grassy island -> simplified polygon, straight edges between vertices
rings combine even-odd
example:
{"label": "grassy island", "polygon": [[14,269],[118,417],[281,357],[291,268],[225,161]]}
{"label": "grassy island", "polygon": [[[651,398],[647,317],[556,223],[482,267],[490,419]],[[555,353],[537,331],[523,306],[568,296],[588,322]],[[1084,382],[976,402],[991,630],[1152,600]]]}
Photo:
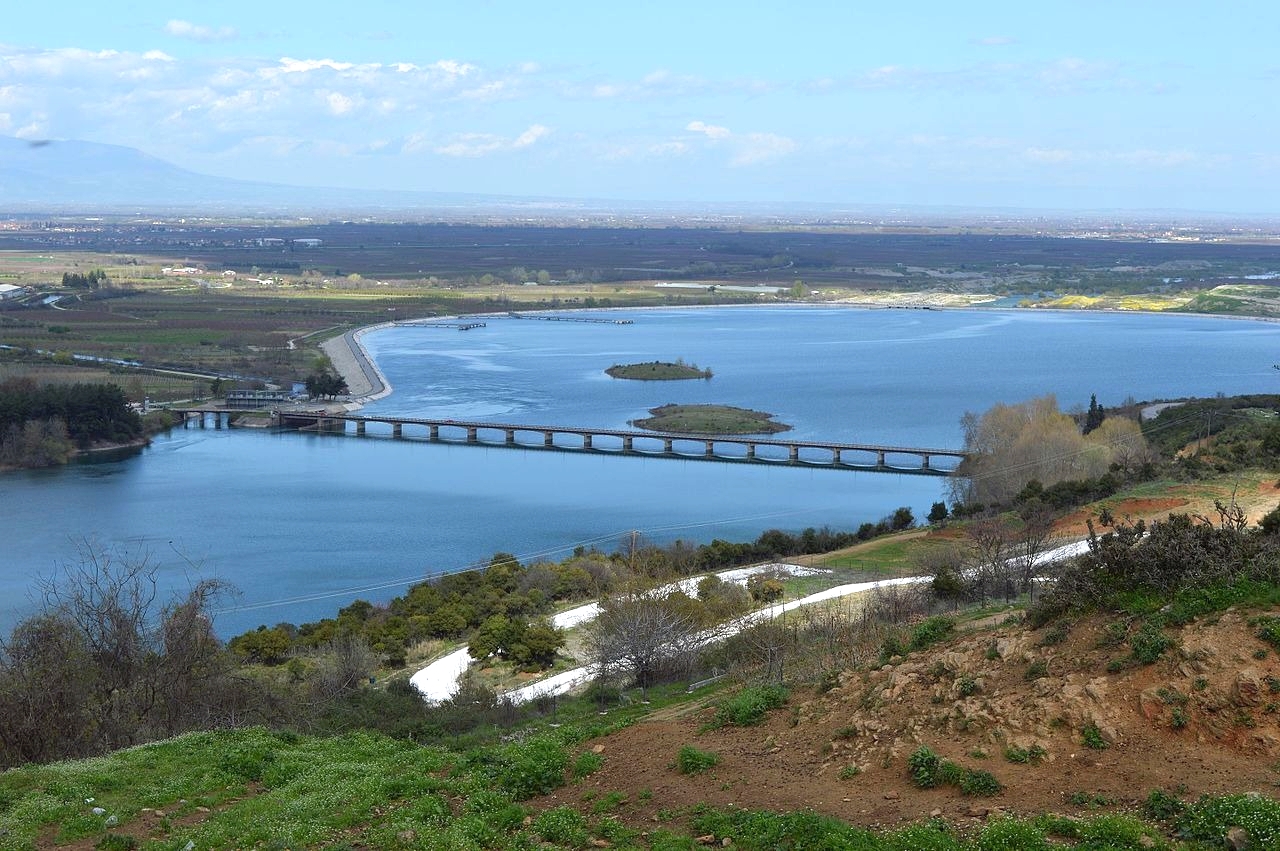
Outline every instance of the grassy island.
{"label": "grassy island", "polygon": [[790,430],[791,426],[774,421],[772,414],[730,406],[716,405],[686,405],[668,404],[650,410],[651,417],[634,421],[636,427],[648,430],[700,434],[770,434]]}
{"label": "grassy island", "polygon": [[695,364],[687,364],[679,360],[673,363],[657,361],[631,364],[615,364],[607,369],[606,373],[614,378],[637,380],[671,380],[710,379],[713,375],[711,368],[701,369]]}

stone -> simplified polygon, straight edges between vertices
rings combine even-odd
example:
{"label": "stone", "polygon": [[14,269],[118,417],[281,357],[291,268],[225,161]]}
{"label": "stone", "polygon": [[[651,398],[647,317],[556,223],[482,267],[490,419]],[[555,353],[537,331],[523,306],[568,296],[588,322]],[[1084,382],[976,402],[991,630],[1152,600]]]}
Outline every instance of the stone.
{"label": "stone", "polygon": [[602,754],[605,750],[605,746],[602,744],[598,744],[592,747],[592,752],[595,754]]}
{"label": "stone", "polygon": [[695,842],[702,845],[712,845],[717,843],[716,837],[712,834],[706,834],[696,838]]}
{"label": "stone", "polygon": [[1235,679],[1232,684],[1230,692],[1232,702],[1237,706],[1258,706],[1266,701],[1266,690],[1260,672],[1254,668],[1246,668],[1237,672]]}
{"label": "stone", "polygon": [[612,847],[611,843],[607,840],[599,838],[593,838],[590,842],[591,847],[600,848],[608,848]]}
{"label": "stone", "polygon": [[886,800],[895,801],[900,799],[900,794],[896,791],[890,791],[885,793],[883,797]]}
{"label": "stone", "polygon": [[397,835],[397,839],[404,844],[411,844],[416,842],[417,836],[416,832],[412,830],[402,830]]}
{"label": "stone", "polygon": [[1229,829],[1224,837],[1226,845],[1232,851],[1247,851],[1253,847],[1248,832],[1244,829],[1237,826]]}
{"label": "stone", "polygon": [[103,816],[106,812],[105,808],[100,807],[93,807],[91,811],[94,815],[99,816]]}

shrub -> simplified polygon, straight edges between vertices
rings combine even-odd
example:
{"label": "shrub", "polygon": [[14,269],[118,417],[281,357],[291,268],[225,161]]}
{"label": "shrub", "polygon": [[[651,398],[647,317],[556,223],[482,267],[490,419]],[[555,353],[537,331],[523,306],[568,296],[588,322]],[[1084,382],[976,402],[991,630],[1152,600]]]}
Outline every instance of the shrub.
{"label": "shrub", "polygon": [[676,765],[681,774],[697,774],[705,771],[719,764],[719,755],[713,752],[700,750],[691,746],[682,746],[677,754]]}
{"label": "shrub", "polygon": [[1046,632],[1039,642],[1039,646],[1050,646],[1059,644],[1067,639],[1069,631],[1069,624],[1065,621],[1059,621],[1054,624],[1052,628]]}
{"label": "shrub", "polygon": [[978,690],[978,684],[976,679],[967,675],[956,680],[958,693],[963,697],[967,697],[975,694]]}
{"label": "shrub", "polygon": [[746,688],[723,702],[717,713],[716,719],[718,724],[731,724],[741,726],[749,726],[761,723],[768,710],[779,707],[786,703],[789,693],[785,687],[777,684],[759,686]]}
{"label": "shrub", "polygon": [[1252,620],[1251,624],[1258,627],[1257,633],[1257,637],[1269,643],[1276,648],[1280,650],[1280,618],[1264,616]]}
{"label": "shrub", "polygon": [[844,780],[848,780],[858,776],[861,772],[861,768],[855,764],[851,764],[841,768],[838,774],[839,779]]}
{"label": "shrub", "polygon": [[921,746],[908,757],[908,768],[913,783],[920,788],[934,788],[942,783],[942,760],[933,750],[926,746]]}
{"label": "shrub", "polygon": [[1046,660],[1035,660],[1028,668],[1024,674],[1024,680],[1031,681],[1048,676],[1048,664]]}
{"label": "shrub", "polygon": [[958,784],[961,794],[987,797],[995,795],[1001,792],[1003,788],[997,779],[989,771],[977,769],[965,769]]}
{"label": "shrub", "polygon": [[916,626],[912,633],[909,650],[921,650],[944,639],[954,631],[955,625],[954,619],[946,616],[935,616],[926,619]]}

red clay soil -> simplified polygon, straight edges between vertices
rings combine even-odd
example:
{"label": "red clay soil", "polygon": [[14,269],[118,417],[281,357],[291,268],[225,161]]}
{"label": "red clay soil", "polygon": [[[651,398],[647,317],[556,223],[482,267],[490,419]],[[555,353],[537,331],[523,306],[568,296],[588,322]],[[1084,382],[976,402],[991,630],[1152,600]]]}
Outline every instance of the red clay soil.
{"label": "red clay soil", "polygon": [[[761,726],[703,729],[714,713],[709,707],[682,718],[645,722],[583,745],[602,749],[603,769],[534,803],[539,809],[567,803],[591,814],[592,802],[613,791],[626,796],[614,815],[642,831],[658,827],[659,814],[699,803],[787,811],[807,808],[863,826],[893,826],[937,815],[957,823],[997,813],[1078,812],[1093,808],[1133,808],[1156,788],[1191,798],[1205,793],[1254,792],[1275,795],[1280,777],[1280,660],[1247,623],[1248,614],[1233,611],[1169,634],[1175,643],[1158,663],[1106,673],[1109,661],[1128,658],[1128,644],[1108,644],[1107,620],[1093,618],[1075,623],[1062,643],[1044,645],[1045,633],[1016,625],[975,633],[874,671],[846,671],[831,691],[794,690],[788,706],[771,712]],[[963,766],[991,771],[1006,789],[993,798],[964,797],[956,788],[918,789],[908,780],[907,756],[923,744]],[[673,766],[678,750],[686,744],[717,753],[721,763],[702,775],[683,776]],[[1048,753],[1039,764],[1015,764],[1004,757],[1007,745],[1042,748]],[[1094,725],[1108,746],[1095,750],[1083,744],[1083,729]],[[1046,676],[1028,680],[1028,668],[1039,660],[1047,665]],[[1072,803],[1073,792],[1089,797],[1087,807]]]}

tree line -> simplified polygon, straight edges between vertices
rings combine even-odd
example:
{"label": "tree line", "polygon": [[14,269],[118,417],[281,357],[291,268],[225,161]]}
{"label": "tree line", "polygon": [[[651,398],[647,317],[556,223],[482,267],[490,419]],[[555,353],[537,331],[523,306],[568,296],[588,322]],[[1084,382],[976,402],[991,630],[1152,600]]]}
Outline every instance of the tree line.
{"label": "tree line", "polygon": [[116,385],[88,383],[38,386],[29,379],[14,379],[0,383],[0,466],[44,466],[65,462],[77,448],[84,449],[96,443],[127,443],[143,436],[143,424],[139,415],[130,408],[124,391]]}
{"label": "tree line", "polygon": [[108,275],[102,269],[94,269],[87,273],[64,273],[62,277],[62,286],[70,288],[96,290],[109,285]]}
{"label": "tree line", "polygon": [[[523,565],[510,553],[496,553],[486,567],[437,576],[409,588],[405,594],[379,606],[360,599],[339,610],[337,617],[299,625],[288,623],[260,627],[230,640],[230,647],[244,659],[267,664],[282,664],[293,654],[345,637],[359,637],[391,666],[402,665],[411,644],[432,638],[457,640],[488,624],[491,632],[502,635],[494,646],[510,648],[520,643],[511,635],[541,620],[561,603],[599,597],[642,580],[650,582],[689,576],[787,556],[828,552],[914,525],[911,509],[904,507],[877,523],[864,523],[855,532],[808,528],[796,534],[768,529],[753,542],[734,543],[718,539],[700,546],[679,540],[665,546],[646,543],[640,536],[629,537],[620,549],[612,553],[581,549],[560,562],[541,561]],[[535,663],[531,655],[518,660],[523,664]],[[519,626],[503,626],[495,617]]]}

